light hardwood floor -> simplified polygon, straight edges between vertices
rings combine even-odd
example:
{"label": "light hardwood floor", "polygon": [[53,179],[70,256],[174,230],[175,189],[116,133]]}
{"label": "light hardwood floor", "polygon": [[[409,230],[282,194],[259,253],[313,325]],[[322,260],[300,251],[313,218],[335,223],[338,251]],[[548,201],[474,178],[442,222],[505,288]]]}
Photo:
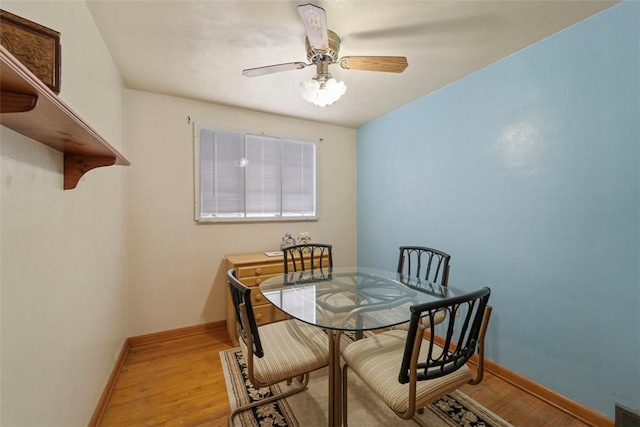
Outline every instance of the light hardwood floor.
{"label": "light hardwood floor", "polygon": [[[232,348],[225,328],[191,336],[131,347],[101,420],[100,426],[225,426],[230,409],[219,355],[220,351]],[[587,425],[569,415],[492,375],[488,372],[479,386],[465,386],[461,390],[489,409],[514,425],[527,427],[546,426],[560,427],[565,426],[577,427]]]}

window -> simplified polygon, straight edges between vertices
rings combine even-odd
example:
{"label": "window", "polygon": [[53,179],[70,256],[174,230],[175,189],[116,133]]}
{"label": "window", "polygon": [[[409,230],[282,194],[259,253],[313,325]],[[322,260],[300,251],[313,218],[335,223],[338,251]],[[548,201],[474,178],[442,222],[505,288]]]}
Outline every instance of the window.
{"label": "window", "polygon": [[273,220],[316,219],[316,143],[247,133],[240,133],[196,126],[196,219],[202,222],[224,220]]}

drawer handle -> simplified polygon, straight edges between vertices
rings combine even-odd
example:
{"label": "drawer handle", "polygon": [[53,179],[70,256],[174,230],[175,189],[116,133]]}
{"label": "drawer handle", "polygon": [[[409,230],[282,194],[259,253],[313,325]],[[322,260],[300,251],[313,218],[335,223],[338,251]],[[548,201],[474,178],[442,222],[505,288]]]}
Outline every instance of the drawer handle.
{"label": "drawer handle", "polygon": [[257,321],[260,321],[262,317],[262,314],[256,314],[255,318],[256,318]]}
{"label": "drawer handle", "polygon": [[262,273],[262,269],[261,268],[257,268],[255,271],[256,276],[257,275],[260,275]]}
{"label": "drawer handle", "polygon": [[256,302],[257,301],[261,301],[262,300],[262,296],[261,294],[257,294],[255,297]]}
{"label": "drawer handle", "polygon": [[256,284],[259,285],[261,285],[259,284],[263,281],[262,280],[261,278],[257,278],[256,280]]}

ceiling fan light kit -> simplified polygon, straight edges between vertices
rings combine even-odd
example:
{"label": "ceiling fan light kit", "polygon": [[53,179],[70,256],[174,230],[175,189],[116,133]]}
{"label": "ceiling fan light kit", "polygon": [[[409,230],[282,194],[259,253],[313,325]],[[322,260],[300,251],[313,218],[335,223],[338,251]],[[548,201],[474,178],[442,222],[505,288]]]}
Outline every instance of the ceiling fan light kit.
{"label": "ceiling fan light kit", "polygon": [[307,56],[310,63],[294,62],[242,70],[243,76],[254,77],[278,72],[304,68],[311,65],[316,65],[317,73],[311,80],[300,82],[300,93],[305,100],[321,107],[333,104],[346,92],[346,85],[342,82],[337,82],[328,71],[329,65],[339,63],[342,69],[402,73],[408,65],[406,57],[383,56],[352,56],[344,57],[338,60],[341,40],[337,34],[327,28],[326,14],[324,9],[312,4],[298,5],[298,11],[304,25],[306,34],[305,44]]}
{"label": "ceiling fan light kit", "polygon": [[301,94],[305,100],[318,106],[322,107],[333,104],[336,101],[346,92],[346,85],[342,82],[338,82],[328,74],[329,78],[325,80],[318,79],[317,76],[310,80],[301,82],[300,85],[300,90]]}

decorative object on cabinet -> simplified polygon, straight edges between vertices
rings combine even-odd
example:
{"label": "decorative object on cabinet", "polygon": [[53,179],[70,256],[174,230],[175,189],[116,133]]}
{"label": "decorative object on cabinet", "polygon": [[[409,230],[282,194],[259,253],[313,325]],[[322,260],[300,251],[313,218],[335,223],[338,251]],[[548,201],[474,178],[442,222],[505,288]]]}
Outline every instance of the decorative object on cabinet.
{"label": "decorative object on cabinet", "polygon": [[[284,263],[283,256],[268,256],[262,252],[258,253],[231,254],[226,256],[226,270],[235,269],[237,279],[247,286],[252,287],[251,295],[254,314],[257,326],[266,324],[285,319],[288,317],[273,305],[263,296],[258,287],[264,280],[284,273]],[[234,346],[238,346],[236,327],[235,310],[228,286],[226,286],[226,326],[229,337]]]}
{"label": "decorative object on cabinet", "polygon": [[65,190],[75,188],[81,177],[90,170],[101,166],[120,165],[130,165],[129,161],[125,158],[95,131],[4,47],[0,45],[0,83],[1,87],[0,108],[0,124],[46,145],[64,154],[64,181],[63,186]]}
{"label": "decorative object on cabinet", "polygon": [[56,31],[21,17],[0,9],[0,44],[10,52],[37,77],[53,91],[58,94],[60,90],[61,52],[60,33]]}
{"label": "decorative object on cabinet", "polygon": [[281,250],[283,250],[287,247],[292,246],[297,244],[296,240],[291,236],[293,235],[289,232],[285,232],[285,233],[280,246]]}
{"label": "decorative object on cabinet", "polygon": [[310,244],[311,240],[311,238],[309,234],[309,232],[300,232],[297,240],[297,244]]}

